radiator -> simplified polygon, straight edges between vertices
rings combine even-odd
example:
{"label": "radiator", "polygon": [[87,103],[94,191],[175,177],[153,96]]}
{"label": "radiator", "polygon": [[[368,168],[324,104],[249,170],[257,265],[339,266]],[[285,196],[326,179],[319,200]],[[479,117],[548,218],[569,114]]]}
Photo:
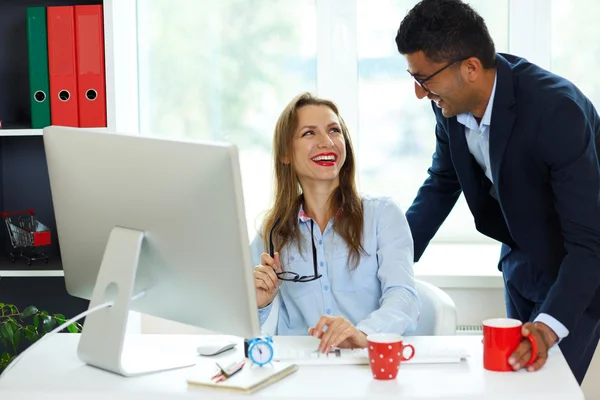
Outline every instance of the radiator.
{"label": "radiator", "polygon": [[461,325],[458,325],[456,334],[459,335],[482,335],[483,333],[483,326],[480,324],[465,324]]}

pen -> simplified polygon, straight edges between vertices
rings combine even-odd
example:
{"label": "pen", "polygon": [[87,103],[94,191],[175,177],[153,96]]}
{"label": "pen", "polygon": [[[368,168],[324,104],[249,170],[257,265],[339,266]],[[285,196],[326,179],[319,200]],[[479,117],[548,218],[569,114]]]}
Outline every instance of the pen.
{"label": "pen", "polygon": [[216,362],[216,364],[220,371],[220,372],[215,375],[210,379],[218,378],[215,382],[220,382],[229,378],[243,369],[245,364],[245,360],[240,362],[235,362],[228,366],[224,368]]}

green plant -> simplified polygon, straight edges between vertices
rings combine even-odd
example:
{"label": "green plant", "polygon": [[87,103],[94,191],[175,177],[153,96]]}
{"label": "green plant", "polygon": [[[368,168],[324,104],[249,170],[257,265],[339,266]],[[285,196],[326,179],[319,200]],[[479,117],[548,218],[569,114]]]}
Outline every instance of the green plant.
{"label": "green plant", "polygon": [[[30,306],[26,308],[21,312],[15,305],[0,303],[0,342],[2,346],[0,353],[0,374],[22,350],[22,345],[26,341],[32,344],[56,327],[68,321],[65,316],[61,314],[50,314],[45,311],[39,311],[35,306]],[[76,322],[66,328],[69,332],[74,333],[81,332],[82,325]]]}

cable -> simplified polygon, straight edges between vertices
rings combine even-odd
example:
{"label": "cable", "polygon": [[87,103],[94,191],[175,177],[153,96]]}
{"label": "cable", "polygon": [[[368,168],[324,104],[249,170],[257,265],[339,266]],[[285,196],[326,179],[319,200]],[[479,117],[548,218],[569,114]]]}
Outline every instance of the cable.
{"label": "cable", "polygon": [[[14,367],[22,358],[27,352],[29,352],[43,340],[52,335],[64,329],[73,323],[78,321],[82,318],[88,315],[105,308],[111,307],[114,305],[114,301],[109,301],[111,302],[106,302],[87,310],[70,319],[46,334],[39,339],[30,346],[16,357],[11,362],[0,375],[0,380],[6,375],[8,371]],[[146,291],[142,291],[132,298],[131,300],[134,301],[146,295]]]}

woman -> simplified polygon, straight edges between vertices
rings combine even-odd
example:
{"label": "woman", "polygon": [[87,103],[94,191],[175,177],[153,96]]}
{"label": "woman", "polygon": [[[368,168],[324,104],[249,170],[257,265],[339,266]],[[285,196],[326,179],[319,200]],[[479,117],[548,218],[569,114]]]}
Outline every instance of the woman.
{"label": "woman", "polygon": [[325,353],[334,347],[359,348],[367,346],[366,335],[377,332],[404,333],[415,328],[421,305],[415,289],[413,270],[413,241],[404,214],[390,198],[359,197],[355,182],[355,161],[349,133],[333,102],[304,93],[293,99],[279,116],[274,135],[275,203],[266,215],[261,232],[251,244],[260,321],[263,325],[273,307],[272,302],[279,293],[281,301],[277,321],[277,335],[312,335],[321,339],[319,350]]}

